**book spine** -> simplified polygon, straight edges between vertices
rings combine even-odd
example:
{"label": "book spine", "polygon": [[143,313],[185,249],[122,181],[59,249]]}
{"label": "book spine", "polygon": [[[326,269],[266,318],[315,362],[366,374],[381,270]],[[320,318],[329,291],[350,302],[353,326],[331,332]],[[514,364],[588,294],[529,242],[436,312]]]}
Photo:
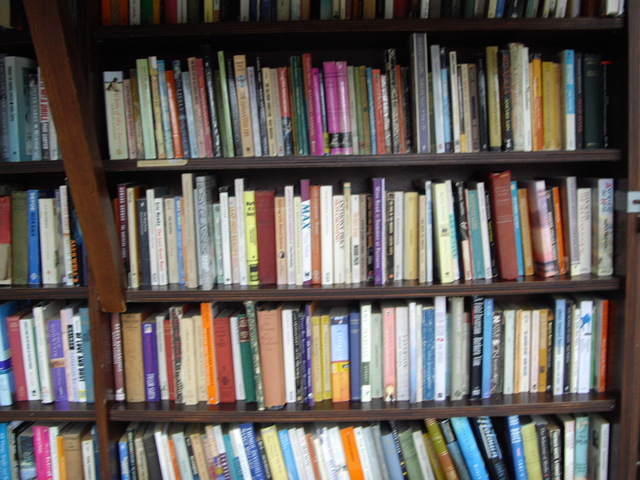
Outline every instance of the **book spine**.
{"label": "book spine", "polygon": [[386,241],[385,226],[385,216],[384,199],[386,198],[385,185],[385,178],[375,178],[373,181],[373,263],[374,267],[373,272],[373,280],[375,285],[384,285],[386,280],[386,256],[385,239]]}
{"label": "book spine", "polygon": [[68,401],[67,386],[64,359],[63,334],[61,318],[47,320],[47,328],[49,347],[49,359],[51,367],[52,382],[54,398],[55,402],[64,402]]}
{"label": "book spine", "polygon": [[29,272],[28,281],[29,285],[39,285],[42,280],[41,274],[40,251],[39,205],[38,199],[39,195],[39,190],[28,190],[27,195],[28,215],[27,213],[28,225],[28,260]]}
{"label": "book spine", "polygon": [[146,401],[160,401],[160,391],[158,379],[158,358],[156,334],[157,334],[156,324],[153,322],[144,322],[142,328],[142,341],[144,366],[145,398]]}
{"label": "book spine", "polygon": [[[188,128],[187,124],[186,101],[185,91],[183,83],[183,77],[181,69],[181,64],[179,60],[174,60],[172,63],[173,79],[175,86],[175,93],[177,110],[178,124],[181,144],[180,149],[182,153],[182,158],[191,158],[190,142]],[[176,146],[176,151],[178,151],[177,144]]]}

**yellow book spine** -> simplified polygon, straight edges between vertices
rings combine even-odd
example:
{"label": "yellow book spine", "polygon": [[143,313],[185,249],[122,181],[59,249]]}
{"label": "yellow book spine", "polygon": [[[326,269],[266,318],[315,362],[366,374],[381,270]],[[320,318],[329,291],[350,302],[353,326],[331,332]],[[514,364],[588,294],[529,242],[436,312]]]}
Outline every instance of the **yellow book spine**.
{"label": "yellow book spine", "polygon": [[531,235],[528,206],[528,198],[526,189],[522,188],[518,190],[518,198],[520,218],[523,249],[523,259],[525,276],[532,276],[534,272]]}
{"label": "yellow book spine", "polygon": [[540,316],[539,341],[539,359],[538,382],[538,392],[543,394],[546,390],[548,371],[547,357],[548,351],[548,321],[549,309],[540,309]]}
{"label": "yellow book spine", "polygon": [[533,59],[530,63],[531,106],[531,110],[533,135],[533,151],[539,151],[544,149],[544,126],[543,103],[542,76],[542,62],[539,57]]}
{"label": "yellow book spine", "polygon": [[64,440],[63,436],[59,434],[56,439],[57,443],[58,455],[58,462],[59,476],[60,480],[67,480],[67,474],[65,454],[64,447]]}
{"label": "yellow book spine", "polygon": [[521,391],[522,361],[522,352],[520,339],[522,335],[522,322],[523,310],[519,308],[516,312],[515,331],[514,367],[514,393],[520,393]]}
{"label": "yellow book spine", "polygon": [[314,314],[311,321],[312,323],[312,371],[313,387],[314,401],[319,402],[324,400],[322,370],[322,353],[321,318],[319,314]]}
{"label": "yellow book spine", "polygon": [[543,476],[542,475],[536,428],[534,423],[528,423],[521,426],[521,430],[524,453],[526,464],[527,476],[529,480],[542,480]]}
{"label": "yellow book spine", "polygon": [[432,418],[425,419],[425,424],[434,449],[437,455],[445,477],[448,480],[457,480],[459,479],[452,459],[450,455],[439,424],[436,419]]}
{"label": "yellow book spine", "polygon": [[434,227],[436,248],[441,283],[450,283],[454,281],[450,222],[449,216],[450,204],[450,199],[447,198],[447,190],[444,183],[433,183]]}
{"label": "yellow book spine", "polygon": [[404,256],[405,260],[404,271],[404,280],[417,280],[418,276],[418,241],[419,237],[418,232],[418,192],[406,192],[404,202],[405,206],[404,213]]}
{"label": "yellow book spine", "polygon": [[500,96],[498,68],[498,46],[487,46],[486,51],[487,85],[487,95],[489,119],[489,142],[490,150],[500,150],[502,145],[502,132],[500,102]]}
{"label": "yellow book spine", "polygon": [[153,56],[149,58],[149,74],[153,112],[157,153],[157,158],[162,159],[166,158],[164,139],[164,133],[162,119],[162,112],[160,102],[160,92],[157,65],[157,57]]}
{"label": "yellow book spine", "polygon": [[438,459],[438,455],[437,454],[431,438],[427,433],[423,433],[423,437],[426,447],[429,460],[436,478],[436,480],[447,480],[441,465]]}
{"label": "yellow book spine", "polygon": [[248,285],[259,285],[258,264],[258,248],[255,200],[255,191],[248,190],[244,192],[244,203],[246,246],[247,267],[248,275]]}
{"label": "yellow book spine", "polygon": [[330,329],[331,325],[330,316],[326,313],[321,314],[321,354],[322,384],[323,400],[332,400],[331,370],[331,340]]}
{"label": "yellow book spine", "polygon": [[544,140],[544,150],[553,150],[553,115],[554,111],[553,104],[553,71],[552,62],[542,62],[542,81],[543,103],[543,118]]}
{"label": "yellow book spine", "polygon": [[279,441],[277,430],[274,424],[260,429],[269,467],[272,477],[275,480],[288,480],[288,475]]}

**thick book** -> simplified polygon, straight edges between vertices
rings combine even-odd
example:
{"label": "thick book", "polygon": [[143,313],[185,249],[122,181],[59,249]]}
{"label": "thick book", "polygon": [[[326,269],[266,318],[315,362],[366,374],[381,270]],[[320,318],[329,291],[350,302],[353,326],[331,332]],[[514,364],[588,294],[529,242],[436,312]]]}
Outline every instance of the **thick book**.
{"label": "thick book", "polygon": [[213,318],[213,333],[215,353],[215,364],[219,389],[219,399],[220,403],[232,403],[236,401],[235,388],[235,374],[233,364],[231,339],[231,318],[234,313],[232,309],[224,309]]}
{"label": "thick book", "polygon": [[127,401],[132,402],[143,402],[146,398],[145,392],[144,369],[144,356],[142,340],[142,322],[152,314],[152,310],[148,306],[138,305],[121,315],[123,350],[125,373],[125,384]]}
{"label": "thick book", "polygon": [[255,203],[257,232],[258,260],[258,272],[259,284],[264,285],[276,284],[276,245],[275,216],[274,212],[275,190],[261,191],[259,190],[255,192]]}
{"label": "thick book", "polygon": [[512,280],[518,277],[518,265],[516,247],[513,209],[511,187],[511,175],[509,171],[490,174],[490,189],[492,206],[493,222],[495,233],[497,246],[499,273],[501,278],[507,280]]}

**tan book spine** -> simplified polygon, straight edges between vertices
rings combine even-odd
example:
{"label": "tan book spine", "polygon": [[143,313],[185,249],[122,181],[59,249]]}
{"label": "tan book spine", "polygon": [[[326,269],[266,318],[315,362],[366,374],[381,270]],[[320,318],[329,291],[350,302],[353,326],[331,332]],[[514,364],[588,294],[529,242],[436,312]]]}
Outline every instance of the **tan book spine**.
{"label": "tan book spine", "polygon": [[175,284],[179,283],[178,263],[177,240],[175,209],[175,201],[174,197],[164,198],[165,231],[166,239],[166,254],[168,270],[168,282],[171,284]]}
{"label": "tan book spine", "polygon": [[531,235],[528,204],[528,198],[526,189],[520,188],[518,191],[518,201],[520,213],[521,230],[523,250],[523,254],[524,272],[525,276],[530,276],[534,274],[532,247]]}
{"label": "tan book spine", "polygon": [[142,322],[151,314],[151,310],[135,310],[130,312],[126,312],[121,315],[125,384],[127,401],[132,402],[145,402],[145,387],[143,361],[142,338]]}
{"label": "tan book spine", "polygon": [[162,159],[166,158],[164,139],[164,134],[162,120],[162,111],[160,103],[160,92],[157,65],[157,57],[152,56],[148,58],[150,84],[154,124],[155,125],[154,129],[157,153],[157,158]]}
{"label": "tan book spine", "polygon": [[500,109],[500,91],[498,69],[498,46],[487,46],[486,51],[487,79],[487,94],[489,118],[489,144],[490,150],[495,151],[501,150],[502,142],[502,129]]}
{"label": "tan book spine", "polygon": [[404,276],[404,280],[410,280],[415,281],[418,277],[418,245],[419,241],[418,228],[418,192],[406,192],[404,202]]}
{"label": "tan book spine", "polygon": [[[201,480],[210,480],[209,469],[208,470],[207,459],[202,442],[202,436],[200,432],[195,432],[191,431],[190,435],[191,443],[194,455],[199,476]],[[199,428],[198,425],[194,427]]]}
{"label": "tan book spine", "polygon": [[204,340],[201,315],[193,315],[194,335],[194,340],[196,368],[197,391],[198,401],[201,402],[208,402],[208,386],[205,362]]}
{"label": "tan book spine", "polygon": [[269,156],[277,156],[278,149],[276,139],[274,110],[273,89],[271,78],[271,69],[268,67],[262,67],[263,86],[265,103],[266,120]]}
{"label": "tan book spine", "polygon": [[323,311],[320,319],[321,327],[321,364],[322,376],[323,398],[325,400],[332,400],[331,370],[331,334],[330,330],[331,326],[331,320],[328,311]]}
{"label": "tan book spine", "polygon": [[549,309],[542,308],[544,309],[540,309],[539,342],[538,383],[538,393],[545,393],[547,384],[549,366],[547,362],[548,346],[549,322]]}
{"label": "tan book spine", "polygon": [[320,185],[310,185],[311,217],[311,234],[312,256],[312,284],[321,284],[321,257],[320,224]]}
{"label": "tan book spine", "polygon": [[195,220],[193,188],[193,173],[182,174],[183,211],[183,248],[184,266],[186,282],[188,288],[198,288],[198,274],[196,253]]}
{"label": "tan book spine", "polygon": [[460,101],[462,105],[462,111],[463,113],[461,123],[462,121],[461,138],[461,152],[473,152],[473,146],[472,122],[471,99],[471,94],[469,89],[470,85],[469,80],[469,64],[459,64],[461,92]]}
{"label": "tan book spine", "polygon": [[81,443],[81,438],[79,434],[64,435],[64,453],[66,468],[66,472],[67,478],[76,479],[84,478]]}
{"label": "tan book spine", "polygon": [[180,320],[179,333],[182,346],[182,358],[181,371],[183,390],[183,403],[186,405],[194,405],[198,403],[198,395],[197,382],[195,337],[193,316],[189,315],[185,315]]}
{"label": "tan book spine", "polygon": [[269,375],[267,380],[263,384],[265,404],[265,408],[272,408],[281,406],[286,403],[283,348],[282,319],[282,306],[263,305],[257,311],[257,319],[259,339],[260,363],[262,371]]}
{"label": "tan book spine", "polygon": [[236,82],[236,92],[238,103],[240,125],[242,145],[242,156],[247,157],[251,157],[255,155],[254,150],[253,135],[251,117],[251,110],[249,96],[249,91],[247,79],[246,55],[236,55],[233,57],[234,65],[234,71]]}

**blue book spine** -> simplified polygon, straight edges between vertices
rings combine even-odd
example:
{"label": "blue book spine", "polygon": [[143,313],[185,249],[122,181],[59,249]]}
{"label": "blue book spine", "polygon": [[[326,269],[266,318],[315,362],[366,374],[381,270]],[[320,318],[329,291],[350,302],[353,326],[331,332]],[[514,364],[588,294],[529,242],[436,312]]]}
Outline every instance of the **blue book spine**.
{"label": "blue book spine", "polygon": [[299,480],[297,469],[295,463],[293,451],[291,446],[287,429],[283,429],[278,431],[278,435],[284,459],[288,474],[288,480]]}
{"label": "blue book spine", "polygon": [[516,480],[528,480],[524,450],[521,433],[521,428],[519,418],[517,415],[512,415],[507,417],[507,424],[511,453],[511,459]]}
{"label": "blue book spine", "polygon": [[492,358],[492,352],[493,344],[492,339],[494,303],[493,298],[485,298],[484,301],[483,338],[482,363],[482,387],[481,394],[482,398],[489,398],[491,395]]}
{"label": "blue book spine", "polygon": [[565,69],[564,73],[565,79],[565,114],[570,115],[575,115],[576,111],[575,75],[575,52],[571,49],[564,50],[564,65]]}
{"label": "blue book spine", "polygon": [[444,130],[445,152],[452,152],[453,150],[452,134],[451,129],[451,109],[449,93],[449,80],[447,60],[447,56],[445,48],[440,48],[441,70],[442,100],[444,124]]}
{"label": "blue book spine", "polygon": [[427,81],[428,77],[427,64],[427,48],[426,33],[415,33],[411,35],[411,51],[412,49],[411,59],[412,63],[410,71],[415,72],[413,76],[414,81],[412,85],[413,89],[413,94],[416,101],[416,111],[414,116],[416,137],[415,141],[416,145],[416,149],[418,153],[430,153],[429,110],[429,105]]}
{"label": "blue book spine", "polygon": [[574,478],[587,478],[588,468],[588,456],[589,434],[589,417],[586,415],[576,415],[575,420],[575,452],[574,457],[575,461],[574,470]]}
{"label": "blue book spine", "polygon": [[118,441],[118,451],[120,463],[120,468],[121,480],[130,480],[129,457],[127,440],[123,441]]}
{"label": "blue book spine", "polygon": [[495,18],[503,18],[504,16],[505,7],[506,1],[504,0],[497,0],[496,10],[495,14]]}
{"label": "blue book spine", "polygon": [[[269,21],[274,20],[278,17],[272,19],[271,16],[272,13],[271,8],[270,1],[268,0],[260,0],[260,4],[259,19],[261,21]],[[275,3],[277,2],[272,2]]]}
{"label": "blue book spine", "polygon": [[156,322],[146,322],[142,324],[142,335],[143,357],[144,370],[145,392],[145,401],[160,401],[160,392],[158,374],[157,344],[156,333]]}
{"label": "blue book spine", "polygon": [[467,195],[469,215],[468,221],[469,223],[469,233],[471,242],[471,246],[473,267],[473,273],[474,279],[484,279],[484,264],[481,231],[479,211],[478,196],[477,190],[469,189]]}
{"label": "blue book spine", "polygon": [[5,69],[5,60],[6,54],[0,54],[0,158],[4,161],[9,161],[9,134],[8,130],[7,103],[7,95]]}
{"label": "blue book spine", "polygon": [[388,468],[388,472],[391,480],[403,480],[404,477],[397,452],[393,435],[390,433],[382,436],[381,439],[384,457]]}
{"label": "blue book spine", "polygon": [[262,463],[260,453],[257,444],[253,424],[251,423],[244,423],[239,425],[241,435],[245,448],[252,478],[256,480],[265,479],[264,469]]}
{"label": "blue book spine", "polygon": [[330,0],[320,0],[320,19],[323,20],[327,20],[331,19],[331,15],[332,1]]}
{"label": "blue book spine", "polygon": [[38,206],[39,190],[27,190],[28,214],[28,258],[29,280],[29,285],[41,285],[41,280],[40,251],[39,228],[39,212]]}
{"label": "blue book spine", "polygon": [[465,461],[472,479],[477,480],[490,480],[481,454],[471,428],[468,418],[464,417],[451,417],[451,424],[453,428]]}
{"label": "blue book spine", "polygon": [[249,20],[252,21],[258,21],[259,19],[259,0],[250,0],[249,5]]}
{"label": "blue book spine", "polygon": [[167,88],[165,69],[165,64],[164,60],[157,60],[157,66],[159,86],[160,101],[162,112],[161,116],[164,135],[165,147],[167,158],[171,159],[175,157],[174,152],[172,133],[170,121]]}
{"label": "blue book spine", "polygon": [[243,480],[243,476],[239,462],[239,459],[235,456],[229,434],[224,434],[223,438],[225,446],[228,466],[231,474],[231,479],[236,480]]}
{"label": "blue book spine", "polygon": [[518,276],[524,276],[523,249],[521,225],[519,207],[517,181],[512,181],[510,185],[514,223],[514,227],[516,247],[516,252],[518,268]]}
{"label": "blue book spine", "polygon": [[19,304],[15,301],[11,301],[0,304],[0,406],[10,406],[13,402],[15,390],[15,386],[13,373],[11,352],[8,334],[8,328],[6,318],[17,311]]}
{"label": "blue book spine", "polygon": [[29,73],[36,73],[36,61],[27,58],[12,56],[5,56],[5,71],[8,127],[9,141],[9,162],[32,161],[32,148],[31,144],[32,131],[28,82]]}
{"label": "blue book spine", "polygon": [[452,458],[454,465],[456,468],[460,480],[465,480],[470,479],[469,472],[466,466],[461,449],[457,441],[453,441],[455,442],[447,443],[447,447]]}
{"label": "blue book spine", "polygon": [[558,298],[555,302],[554,333],[554,341],[553,364],[551,371],[553,372],[553,395],[562,395],[564,386],[565,344],[566,316],[566,299]]}
{"label": "blue book spine", "polygon": [[82,347],[84,368],[84,372],[86,388],[87,402],[92,403],[95,401],[94,383],[94,375],[92,353],[92,347],[90,331],[90,320],[88,307],[81,307],[79,311],[81,322]]}
{"label": "blue book spine", "polygon": [[377,154],[377,140],[375,118],[375,107],[374,102],[373,91],[372,68],[366,68],[366,81],[368,102],[369,114],[369,124],[371,140],[371,152],[373,155]]}
{"label": "blue book spine", "polygon": [[460,273],[463,269],[460,262],[461,256],[459,249],[458,236],[459,236],[457,222],[455,216],[455,207],[453,204],[454,198],[452,188],[452,183],[449,181],[447,182],[448,188],[447,198],[450,204],[449,220],[451,237],[451,245],[452,249],[451,254],[453,263],[457,268],[458,274],[458,278],[454,278],[457,280],[460,276],[464,277],[464,274],[460,275]]}
{"label": "blue book spine", "polygon": [[350,363],[350,395],[351,401],[361,401],[361,335],[360,314],[359,309],[355,308],[350,311],[349,318],[349,341]]}
{"label": "blue book spine", "polygon": [[181,203],[181,197],[176,195],[175,199],[176,225],[177,249],[178,270],[179,284],[184,286],[186,282],[185,275],[184,265],[183,244],[183,217]]}
{"label": "blue book spine", "polygon": [[47,331],[49,343],[49,356],[51,367],[52,381],[54,397],[54,402],[63,402],[68,401],[64,360],[64,355],[62,333],[62,327],[60,318],[47,319]]}
{"label": "blue book spine", "polygon": [[424,321],[423,322],[423,347],[424,377],[423,394],[424,400],[434,400],[435,394],[435,385],[434,381],[435,369],[435,310],[431,306],[423,310]]}
{"label": "blue book spine", "polygon": [[12,456],[10,442],[9,438],[10,434],[9,429],[13,427],[8,423],[0,423],[0,478],[5,479],[12,479]]}

